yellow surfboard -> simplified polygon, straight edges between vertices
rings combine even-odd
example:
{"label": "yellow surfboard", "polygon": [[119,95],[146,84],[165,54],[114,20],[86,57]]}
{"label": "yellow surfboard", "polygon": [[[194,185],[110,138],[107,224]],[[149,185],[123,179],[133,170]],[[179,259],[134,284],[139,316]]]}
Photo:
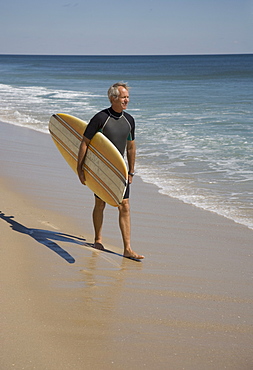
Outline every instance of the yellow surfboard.
{"label": "yellow surfboard", "polygon": [[[86,184],[95,194],[107,203],[116,207],[122,202],[126,188],[128,179],[128,171],[124,159],[116,147],[102,133],[98,132],[92,139],[89,144],[84,163],[83,168],[85,174]],[[52,138],[58,149],[72,169],[77,173],[77,161],[79,148],[87,123],[71,115],[59,113],[51,116],[49,123],[49,130]]]}

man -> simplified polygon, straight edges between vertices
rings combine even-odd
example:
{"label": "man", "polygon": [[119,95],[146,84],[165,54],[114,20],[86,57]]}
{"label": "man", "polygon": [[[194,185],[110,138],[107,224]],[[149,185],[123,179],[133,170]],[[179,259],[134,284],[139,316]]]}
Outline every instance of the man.
{"label": "man", "polygon": [[[110,87],[108,91],[108,97],[111,103],[111,107],[96,114],[89,123],[84,133],[84,136],[79,149],[77,170],[81,183],[85,185],[85,179],[82,167],[87,149],[91,139],[100,130],[118,149],[123,156],[126,149],[129,172],[128,181],[128,186],[123,200],[119,207],[119,224],[122,236],[124,248],[124,256],[128,258],[139,259],[143,259],[144,256],[137,254],[131,249],[130,238],[130,217],[129,194],[129,186],[132,182],[134,174],[135,158],[136,153],[135,140],[135,122],[132,116],[124,111],[127,107],[129,100],[129,89],[128,85],[122,82],[118,82]],[[94,248],[103,250],[102,237],[103,214],[105,207],[105,202],[95,195],[95,204],[93,212],[93,222],[95,234]]]}

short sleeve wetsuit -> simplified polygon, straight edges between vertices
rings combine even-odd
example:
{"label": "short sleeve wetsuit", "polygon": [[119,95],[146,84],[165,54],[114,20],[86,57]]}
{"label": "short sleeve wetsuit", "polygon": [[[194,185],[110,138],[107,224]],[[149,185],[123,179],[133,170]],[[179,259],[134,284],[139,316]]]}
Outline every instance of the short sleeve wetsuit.
{"label": "short sleeve wetsuit", "polygon": [[84,136],[91,140],[94,135],[99,131],[103,133],[117,148],[123,156],[125,151],[127,140],[134,140],[135,136],[135,122],[133,117],[129,114],[125,112],[119,113],[115,112],[110,106],[110,108],[103,110],[95,115],[90,121],[84,133]]}
{"label": "short sleeve wetsuit", "polygon": [[[87,139],[91,140],[95,134],[99,131],[103,133],[117,148],[123,157],[125,152],[127,141],[131,141],[135,139],[135,123],[134,119],[131,115],[126,112],[119,113],[115,112],[111,107],[101,111],[94,116],[90,121],[84,133],[84,135]],[[129,185],[125,193],[124,199],[129,198]]]}

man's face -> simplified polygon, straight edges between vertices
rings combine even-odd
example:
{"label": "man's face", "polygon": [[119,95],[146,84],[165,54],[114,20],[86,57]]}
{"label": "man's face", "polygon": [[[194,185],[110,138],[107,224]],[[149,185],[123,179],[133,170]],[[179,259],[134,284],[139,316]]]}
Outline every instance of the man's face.
{"label": "man's face", "polygon": [[119,86],[118,89],[120,93],[119,97],[117,98],[113,98],[112,101],[112,107],[114,111],[120,113],[124,110],[128,108],[127,107],[129,100],[129,94],[128,90],[123,87],[124,86]]}

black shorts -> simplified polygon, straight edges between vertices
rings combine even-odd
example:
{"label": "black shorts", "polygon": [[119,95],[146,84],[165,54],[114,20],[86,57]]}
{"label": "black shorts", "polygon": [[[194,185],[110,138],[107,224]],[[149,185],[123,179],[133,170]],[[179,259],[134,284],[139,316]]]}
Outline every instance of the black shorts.
{"label": "black shorts", "polygon": [[[130,193],[130,185],[128,182],[126,189],[123,199],[129,199]],[[100,199],[95,193],[94,195],[96,198]]]}

